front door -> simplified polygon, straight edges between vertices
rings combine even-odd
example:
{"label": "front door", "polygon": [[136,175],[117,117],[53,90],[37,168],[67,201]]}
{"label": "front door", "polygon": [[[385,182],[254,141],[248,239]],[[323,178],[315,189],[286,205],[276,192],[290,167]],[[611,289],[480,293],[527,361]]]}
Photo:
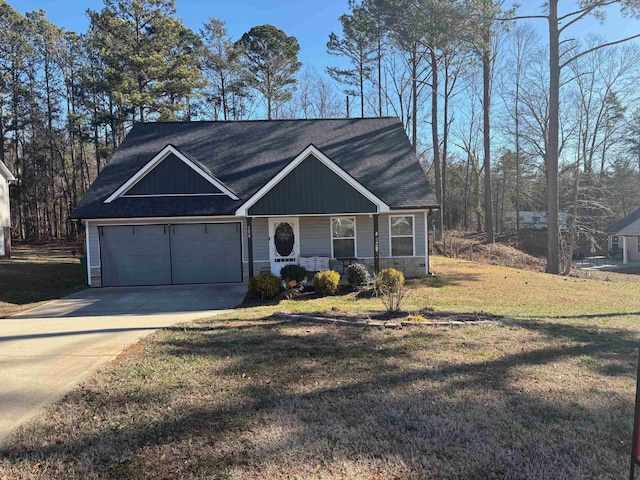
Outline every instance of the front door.
{"label": "front door", "polygon": [[298,222],[298,218],[269,218],[270,252],[271,270],[273,274],[280,276],[280,270],[286,265],[291,264],[298,264],[299,260],[300,243]]}

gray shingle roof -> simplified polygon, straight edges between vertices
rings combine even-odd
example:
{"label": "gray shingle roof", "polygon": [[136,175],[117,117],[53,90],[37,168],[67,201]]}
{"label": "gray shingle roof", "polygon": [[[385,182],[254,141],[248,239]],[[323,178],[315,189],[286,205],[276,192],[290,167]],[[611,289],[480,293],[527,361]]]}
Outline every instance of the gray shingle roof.
{"label": "gray shingle roof", "polygon": [[638,209],[633,212],[622,219],[607,229],[606,233],[612,234],[629,235],[636,235],[640,234],[640,225],[634,225],[640,218],[640,209]]}
{"label": "gray shingle roof", "polygon": [[[221,122],[164,122],[135,124],[114,155],[72,213],[71,218],[113,218],[230,215],[307,147],[312,144],[393,209],[437,207],[436,198],[412,149],[402,124],[397,118],[374,118],[368,119],[294,120]],[[202,165],[241,199],[236,202],[226,197],[184,197],[120,198],[108,204],[102,202],[169,144],[173,145],[185,155]]]}

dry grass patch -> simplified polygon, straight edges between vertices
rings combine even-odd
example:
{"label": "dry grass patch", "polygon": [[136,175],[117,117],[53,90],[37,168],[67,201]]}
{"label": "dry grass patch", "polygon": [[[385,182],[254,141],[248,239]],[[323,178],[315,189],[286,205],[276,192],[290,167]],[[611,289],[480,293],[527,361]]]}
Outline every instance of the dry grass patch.
{"label": "dry grass patch", "polygon": [[36,246],[22,245],[14,246],[11,260],[0,260],[0,318],[6,317],[36,306],[46,301],[63,297],[84,288],[84,278],[78,257],[82,251],[82,247],[74,244],[64,244],[60,245],[40,245]]}
{"label": "dry grass patch", "polygon": [[61,401],[36,422],[21,429],[2,453],[0,478],[156,478],[293,479],[622,478],[627,472],[633,408],[633,388],[638,337],[637,312],[638,285],[556,278],[546,275],[436,258],[440,278],[434,286],[414,281],[410,301],[417,312],[427,302],[437,310],[480,311],[514,318],[496,325],[393,330],[361,329],[278,320],[269,316],[276,310],[324,311],[334,304],[341,309],[376,310],[376,300],[345,296],[241,308],[222,319],[203,321],[159,332]]}

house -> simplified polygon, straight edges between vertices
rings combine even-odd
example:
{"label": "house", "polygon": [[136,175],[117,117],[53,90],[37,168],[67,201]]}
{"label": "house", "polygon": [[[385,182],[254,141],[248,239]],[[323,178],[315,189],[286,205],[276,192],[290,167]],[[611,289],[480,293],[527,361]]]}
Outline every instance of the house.
{"label": "house", "polygon": [[0,258],[9,258],[11,253],[11,225],[10,208],[9,185],[17,180],[2,161],[0,161]]}
{"label": "house", "polygon": [[610,256],[620,256],[624,265],[631,261],[640,261],[640,210],[639,208],[607,229],[606,232],[609,237],[609,246]]}
{"label": "house", "polygon": [[70,217],[84,222],[90,286],[109,286],[243,282],[263,271],[278,273],[284,265],[302,263],[342,271],[344,265],[356,259],[374,270],[392,266],[413,277],[428,274],[427,213],[439,205],[398,118],[359,119],[136,123]]}
{"label": "house", "polygon": [[[521,230],[545,230],[548,228],[547,213],[542,211],[519,211],[519,225]],[[516,229],[516,220],[517,216],[515,211],[510,211],[505,214],[504,224],[504,228],[512,229]],[[567,216],[566,212],[559,212],[559,228],[566,231],[567,225]]]}

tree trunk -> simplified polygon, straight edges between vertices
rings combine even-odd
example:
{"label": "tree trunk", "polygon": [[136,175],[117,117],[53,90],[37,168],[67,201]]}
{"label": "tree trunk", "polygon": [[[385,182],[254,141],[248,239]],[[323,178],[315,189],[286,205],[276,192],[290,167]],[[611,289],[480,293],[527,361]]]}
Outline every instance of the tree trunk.
{"label": "tree trunk", "polygon": [[364,94],[364,69],[363,65],[364,65],[362,58],[360,62],[359,73],[359,80],[361,107],[361,118],[364,118],[364,109],[365,105]]}
{"label": "tree trunk", "polygon": [[378,36],[377,47],[377,58],[378,80],[378,98],[379,116],[382,117],[383,115],[383,105],[382,82],[382,67],[381,63],[382,57],[382,40],[380,36]]}
{"label": "tree trunk", "polygon": [[483,69],[483,130],[484,164],[485,210],[485,229],[487,237],[487,243],[494,243],[495,241],[492,201],[491,164],[490,108],[491,102],[490,82],[491,78],[491,62],[490,39],[486,34],[482,57]]}
{"label": "tree trunk", "polygon": [[442,207],[443,202],[442,179],[442,175],[440,159],[438,124],[438,68],[435,50],[432,48],[430,51],[430,60],[432,72],[431,113],[431,123],[433,155],[433,161],[435,178],[436,196],[438,202],[441,206],[436,212],[436,239],[440,239],[442,235],[443,223],[443,212]]}
{"label": "tree trunk", "polygon": [[516,216],[516,235],[519,239],[520,225],[520,174],[520,158],[521,154],[520,147],[519,118],[519,87],[519,77],[516,84],[515,118],[515,127],[516,159],[516,196],[515,200]]}
{"label": "tree trunk", "polygon": [[563,275],[569,275],[572,265],[572,261],[574,249],[576,225],[577,221],[578,205],[579,180],[580,170],[580,164],[579,157],[576,166],[573,195],[573,204],[569,241],[568,255],[563,270]]}
{"label": "tree trunk", "polygon": [[447,160],[448,146],[449,124],[449,74],[448,61],[445,60],[444,96],[443,115],[443,137],[442,160],[442,196],[443,198],[441,207],[442,209],[443,223],[445,223],[447,228],[451,228],[451,217],[447,215],[445,202],[446,198],[447,172]]}
{"label": "tree trunk", "polygon": [[418,101],[417,76],[418,62],[417,43],[414,42],[411,56],[412,62],[412,69],[411,73],[412,77],[412,144],[414,153],[417,153],[417,123]]}
{"label": "tree trunk", "polygon": [[549,12],[549,49],[550,53],[549,64],[549,117],[548,136],[546,158],[547,214],[548,225],[547,254],[547,272],[553,274],[559,274],[559,233],[558,172],[559,138],[559,102],[560,80],[559,40],[560,34],[558,26],[558,0],[550,0],[548,4]]}

